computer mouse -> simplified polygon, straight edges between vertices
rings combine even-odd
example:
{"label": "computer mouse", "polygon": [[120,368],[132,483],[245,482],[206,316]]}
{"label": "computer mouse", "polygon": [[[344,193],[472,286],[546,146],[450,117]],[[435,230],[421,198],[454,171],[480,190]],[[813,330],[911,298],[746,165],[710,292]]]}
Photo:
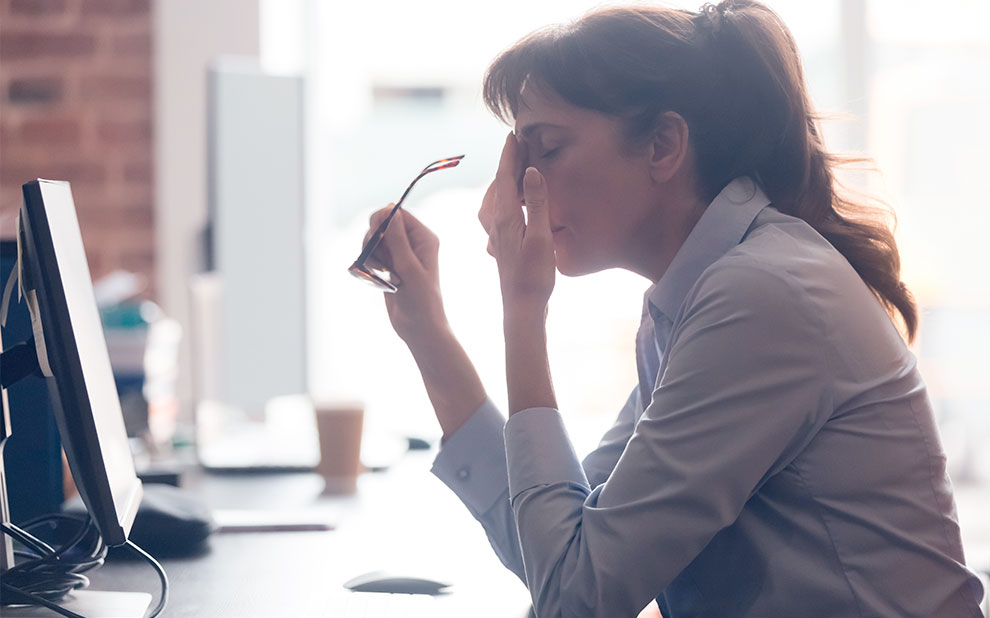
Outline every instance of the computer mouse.
{"label": "computer mouse", "polygon": [[[210,511],[199,499],[186,491],[170,485],[149,483],[143,486],[143,497],[128,538],[140,547],[155,555],[180,555],[201,549],[216,527]],[[86,509],[78,495],[63,506],[63,511],[85,515]]]}
{"label": "computer mouse", "polygon": [[392,574],[379,571],[373,571],[356,577],[345,583],[343,586],[353,591],[366,592],[435,595],[442,594],[451,584],[424,578]]}

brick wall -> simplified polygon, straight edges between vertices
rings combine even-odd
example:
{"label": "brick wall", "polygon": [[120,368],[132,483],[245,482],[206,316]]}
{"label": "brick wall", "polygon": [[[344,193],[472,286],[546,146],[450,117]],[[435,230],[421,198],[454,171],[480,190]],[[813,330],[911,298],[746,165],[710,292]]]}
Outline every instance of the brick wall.
{"label": "brick wall", "polygon": [[153,284],[152,65],[152,12],[149,0],[0,0],[0,207],[6,214],[20,206],[20,184],[37,177],[71,181],[90,267],[94,278],[120,268],[144,274]]}

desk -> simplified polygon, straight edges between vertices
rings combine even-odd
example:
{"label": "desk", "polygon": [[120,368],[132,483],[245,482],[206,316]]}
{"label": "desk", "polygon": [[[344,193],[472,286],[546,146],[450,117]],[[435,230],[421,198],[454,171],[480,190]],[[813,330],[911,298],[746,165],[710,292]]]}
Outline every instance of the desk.
{"label": "desk", "polygon": [[[314,509],[330,511],[339,527],[329,532],[275,532],[214,534],[208,552],[198,556],[161,560],[170,580],[170,599],[162,618],[249,618],[254,616],[303,618],[319,615],[319,609],[342,591],[341,584],[356,575],[377,569],[436,578],[454,584],[454,593],[442,598],[443,615],[501,618],[522,618],[528,615],[529,595],[523,584],[498,561],[481,528],[455,496],[429,472],[433,454],[410,452],[389,472],[363,474],[355,497],[321,497],[322,481],[316,474],[216,475],[195,471],[184,485],[213,508]],[[153,592],[157,600],[158,578],[145,562],[112,560],[92,574],[93,589]]]}
{"label": "desk", "polygon": [[[162,618],[250,618],[255,616],[305,618],[318,615],[319,607],[341,591],[341,583],[358,574],[379,569],[433,577],[456,584],[456,593],[443,600],[444,615],[490,618],[522,618],[528,615],[529,597],[525,588],[495,557],[482,530],[456,497],[429,472],[433,454],[412,452],[388,473],[362,475],[357,496],[346,498],[321,497],[322,481],[314,474],[242,475],[211,475],[197,471],[189,476],[187,487],[214,508],[243,508],[326,509],[340,525],[331,532],[237,533],[214,535],[209,552],[199,556],[161,560],[170,578],[170,600]],[[990,494],[985,487],[957,487],[955,491],[970,565],[977,569],[990,569]],[[111,562],[92,574],[93,589],[158,592],[159,583],[152,569],[141,561]]]}

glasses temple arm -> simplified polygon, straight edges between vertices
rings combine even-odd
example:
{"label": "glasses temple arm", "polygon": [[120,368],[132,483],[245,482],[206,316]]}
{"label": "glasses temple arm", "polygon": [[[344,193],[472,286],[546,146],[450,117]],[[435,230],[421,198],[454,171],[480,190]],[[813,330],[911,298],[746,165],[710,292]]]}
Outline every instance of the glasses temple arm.
{"label": "glasses temple arm", "polygon": [[[442,159],[428,165],[407,187],[386,218],[378,227],[355,262],[354,265],[362,265],[377,248],[384,236],[385,231],[394,216],[399,209],[411,190],[419,180],[429,173],[456,166],[461,157],[456,157],[449,159]],[[434,167],[435,165],[447,161],[457,161],[452,165],[449,164],[441,167]]]}

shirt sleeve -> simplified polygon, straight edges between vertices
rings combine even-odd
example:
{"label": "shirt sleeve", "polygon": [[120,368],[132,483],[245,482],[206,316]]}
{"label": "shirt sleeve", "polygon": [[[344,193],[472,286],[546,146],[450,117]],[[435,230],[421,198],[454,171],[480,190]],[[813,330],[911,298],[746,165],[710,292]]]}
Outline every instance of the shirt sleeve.
{"label": "shirt sleeve", "polygon": [[609,477],[626,446],[633,432],[637,420],[644,407],[640,399],[638,385],[632,392],[611,427],[605,434],[594,451],[588,454],[581,463],[590,486],[594,487],[603,483]]}
{"label": "shirt sleeve", "polygon": [[475,412],[442,446],[434,461],[432,472],[456,494],[483,528],[496,554],[504,565],[525,582],[515,520],[509,504],[504,440],[503,433],[505,418],[489,398]]}
{"label": "shirt sleeve", "polygon": [[658,387],[607,481],[592,489],[573,456],[557,410],[540,408],[523,411],[509,418],[505,428],[510,493],[529,590],[538,616],[633,616],[664,590],[720,530],[732,524],[747,501],[767,478],[786,465],[803,447],[824,421],[831,406],[822,324],[804,294],[783,274],[761,266],[729,263],[708,270],[685,301],[685,309],[672,334],[666,366]]}
{"label": "shirt sleeve", "polygon": [[[434,462],[432,472],[456,494],[482,526],[493,548],[503,564],[525,582],[523,566],[514,514],[510,506],[504,437],[505,418],[490,400],[486,400],[461,428],[443,444]],[[608,477],[631,435],[637,417],[642,408],[639,401],[638,389],[634,389],[610,430],[605,435],[596,449],[586,457],[583,464],[592,483],[600,484]]]}

